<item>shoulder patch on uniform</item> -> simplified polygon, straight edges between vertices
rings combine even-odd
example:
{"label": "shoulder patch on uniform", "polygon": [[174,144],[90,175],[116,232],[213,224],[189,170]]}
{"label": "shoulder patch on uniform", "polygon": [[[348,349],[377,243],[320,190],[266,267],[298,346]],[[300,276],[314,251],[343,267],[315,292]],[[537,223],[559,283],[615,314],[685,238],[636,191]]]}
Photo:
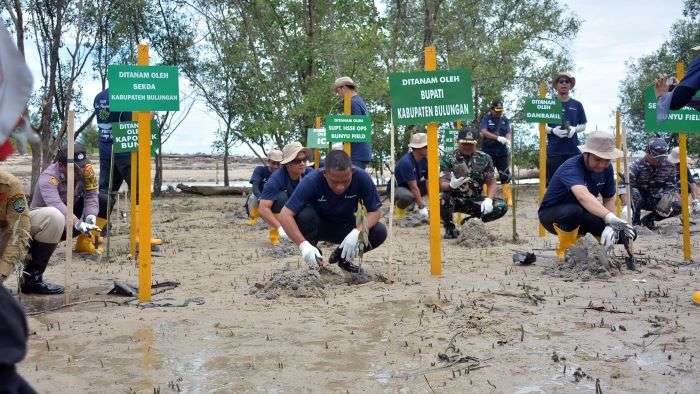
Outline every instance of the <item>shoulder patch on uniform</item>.
{"label": "shoulder patch on uniform", "polygon": [[22,194],[18,194],[13,196],[8,200],[8,206],[12,208],[16,213],[21,214],[25,212],[27,208],[27,202],[25,196]]}
{"label": "shoulder patch on uniform", "polygon": [[98,189],[98,183],[96,175],[91,163],[85,165],[83,170],[84,186],[86,191],[92,191]]}
{"label": "shoulder patch on uniform", "polygon": [[60,182],[59,181],[56,177],[52,176],[51,176],[48,181],[51,185],[58,186]]}

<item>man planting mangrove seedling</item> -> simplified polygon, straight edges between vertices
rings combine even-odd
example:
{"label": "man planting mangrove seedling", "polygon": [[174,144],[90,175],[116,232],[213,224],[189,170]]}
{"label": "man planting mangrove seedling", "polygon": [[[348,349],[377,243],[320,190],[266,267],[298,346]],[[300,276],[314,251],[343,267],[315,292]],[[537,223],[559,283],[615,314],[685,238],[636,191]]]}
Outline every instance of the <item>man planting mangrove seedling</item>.
{"label": "man planting mangrove seedling", "polygon": [[[344,151],[332,150],[326,157],[324,168],[314,172],[303,179],[290,198],[280,214],[280,221],[290,239],[298,245],[303,259],[311,267],[324,266],[328,264],[336,264],[347,272],[359,272],[359,266],[354,263],[354,259],[365,252],[375,249],[385,241],[388,233],[384,224],[379,222],[381,204],[376,187],[367,173],[362,169],[352,166],[350,158]],[[316,244],[320,241],[325,241],[339,245],[325,262]]]}
{"label": "man planting mangrove seedling", "polygon": [[293,142],[288,144],[283,148],[280,163],[283,166],[273,173],[265,185],[259,199],[259,203],[258,210],[260,215],[270,227],[269,234],[270,241],[274,246],[280,242],[280,238],[287,239],[287,235],[277,219],[277,215],[290,197],[301,180],[303,176],[313,171],[306,166],[309,150],[301,145],[299,142]]}
{"label": "man planting mangrove seedling", "polygon": [[[621,152],[615,148],[614,136],[601,132],[593,132],[588,137],[585,145],[580,148],[582,153],[569,159],[558,168],[551,180],[538,211],[540,223],[551,233],[558,236],[559,242],[556,252],[559,258],[563,259],[566,251],[579,237],[589,233],[600,239],[608,250],[619,241],[636,238],[636,234],[632,226],[614,214],[615,206],[615,185],[613,169],[610,162],[620,156]],[[596,198],[602,195],[602,203]]]}

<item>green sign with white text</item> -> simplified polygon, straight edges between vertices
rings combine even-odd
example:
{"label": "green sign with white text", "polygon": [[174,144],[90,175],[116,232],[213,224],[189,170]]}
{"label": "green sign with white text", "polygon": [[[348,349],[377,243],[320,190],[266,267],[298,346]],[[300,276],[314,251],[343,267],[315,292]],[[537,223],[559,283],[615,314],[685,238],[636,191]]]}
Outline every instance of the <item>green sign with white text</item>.
{"label": "green sign with white text", "polygon": [[169,66],[111,65],[108,69],[109,91],[109,104],[111,112],[129,111],[136,112],[165,111],[179,111],[179,84],[177,67]]}
{"label": "green sign with white text", "polygon": [[450,70],[396,73],[389,74],[389,85],[392,109],[392,117],[394,124],[405,125],[411,125],[433,123],[442,123],[460,120],[468,122],[474,118],[471,78],[471,71],[464,69]]}
{"label": "green sign with white text", "polygon": [[[134,121],[129,122],[116,122],[112,124],[113,150],[115,154],[136,151],[138,150],[138,122]],[[160,133],[156,133],[157,127],[157,122],[152,119],[151,126],[152,139],[151,142],[151,155],[153,156],[160,146]]]}
{"label": "green sign with white text", "polygon": [[657,101],[653,87],[649,86],[645,91],[645,132],[669,132],[700,133],[700,112],[692,108],[687,106],[675,111],[669,111],[667,120],[658,123],[656,117],[656,111]]}
{"label": "green sign with white text", "polygon": [[323,128],[308,128],[307,131],[307,142],[306,147],[313,149],[323,149],[328,148],[328,144],[326,136],[326,130]]}
{"label": "green sign with white text", "polygon": [[544,123],[561,123],[562,119],[562,113],[563,109],[561,103],[558,99],[544,98],[527,98],[525,102],[524,117],[527,122]]}
{"label": "green sign with white text", "polygon": [[338,142],[364,142],[371,143],[372,139],[372,124],[371,117],[367,115],[328,115],[325,119],[326,140],[331,143]]}

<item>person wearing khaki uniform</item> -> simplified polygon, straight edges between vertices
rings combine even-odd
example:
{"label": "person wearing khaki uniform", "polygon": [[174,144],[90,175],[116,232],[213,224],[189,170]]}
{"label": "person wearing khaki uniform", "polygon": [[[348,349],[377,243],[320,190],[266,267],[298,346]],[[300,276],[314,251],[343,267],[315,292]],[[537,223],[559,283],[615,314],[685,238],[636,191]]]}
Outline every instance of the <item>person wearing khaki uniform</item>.
{"label": "person wearing khaki uniform", "polygon": [[15,270],[15,264],[24,258],[30,238],[30,223],[27,202],[20,183],[18,179],[8,172],[0,170],[0,282],[3,282]]}

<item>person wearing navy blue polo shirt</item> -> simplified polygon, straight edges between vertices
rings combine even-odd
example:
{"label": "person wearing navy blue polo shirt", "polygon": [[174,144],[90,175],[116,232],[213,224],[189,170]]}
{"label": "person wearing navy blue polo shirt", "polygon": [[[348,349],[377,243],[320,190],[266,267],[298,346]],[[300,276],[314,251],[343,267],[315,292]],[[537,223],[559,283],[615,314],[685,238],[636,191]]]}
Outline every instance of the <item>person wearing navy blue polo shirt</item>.
{"label": "person wearing navy blue polo shirt", "polygon": [[584,109],[582,103],[570,97],[571,90],[575,86],[576,80],[571,74],[564,72],[560,72],[553,77],[552,86],[557,94],[557,99],[561,102],[562,108],[562,120],[561,124],[547,124],[546,129],[548,134],[547,143],[547,157],[546,174],[548,183],[559,166],[570,158],[579,154],[578,145],[579,145],[578,134],[585,130],[587,121]]}
{"label": "person wearing navy blue polo shirt", "polygon": [[[588,137],[585,145],[580,149],[582,153],[569,159],[558,168],[551,180],[538,211],[540,223],[551,233],[558,236],[559,244],[556,250],[558,258],[563,259],[566,251],[579,237],[588,233],[601,238],[606,248],[610,248],[625,236],[633,239],[637,236],[632,226],[614,214],[615,208],[615,194],[616,190],[613,169],[610,162],[620,156],[621,152],[615,148],[614,136],[601,132],[593,132]],[[596,198],[602,195],[602,203]]]}
{"label": "person wearing navy blue polo shirt", "polygon": [[[370,115],[363,98],[357,93],[354,81],[349,77],[345,76],[336,79],[333,85],[333,90],[342,100],[348,92],[351,96],[351,115]],[[353,165],[365,169],[372,157],[372,147],[371,143],[359,142],[353,142],[351,145],[351,158]]]}
{"label": "person wearing navy blue polo shirt", "polygon": [[415,204],[423,217],[428,219],[428,210],[423,200],[423,196],[427,194],[427,177],[428,173],[427,162],[427,137],[425,133],[417,133],[412,135],[409,144],[411,150],[404,155],[395,165],[394,173],[396,182],[395,196],[396,214],[397,218],[403,217],[407,208]]}
{"label": "person wearing navy blue polo shirt", "polygon": [[[113,142],[112,133],[112,123],[119,122],[125,122],[133,120],[131,112],[112,112],[109,108],[109,89],[105,89],[97,94],[94,100],[94,108],[99,136],[99,159],[100,163],[99,180],[99,191],[101,195],[107,193],[109,181],[111,155]],[[124,152],[122,153],[115,153],[114,158],[113,166],[112,192],[118,191],[121,186],[122,182],[126,182],[130,188],[131,160],[130,152]]]}
{"label": "person wearing navy blue polo shirt", "polygon": [[246,201],[245,208],[249,218],[248,225],[255,225],[258,217],[260,217],[258,209],[259,205],[259,199],[265,185],[272,174],[275,171],[279,168],[283,155],[282,151],[277,149],[273,149],[268,152],[266,165],[256,166],[249,181],[251,185],[251,192]]}
{"label": "person wearing navy blue polo shirt", "polygon": [[491,104],[489,113],[482,118],[480,125],[481,133],[483,137],[481,150],[491,156],[493,163],[497,170],[502,187],[503,196],[508,206],[512,208],[512,192],[510,184],[511,177],[508,160],[508,156],[512,131],[508,118],[503,115],[503,105],[501,99],[494,99]]}
{"label": "person wearing navy blue polo shirt", "polygon": [[[324,168],[315,171],[303,179],[282,210],[279,219],[290,239],[298,245],[303,259],[312,268],[325,265],[320,252],[316,246],[319,240],[339,244],[326,263],[335,264],[347,272],[359,272],[360,267],[352,262],[358,254],[375,249],[385,241],[387,234],[386,226],[379,221],[381,204],[377,190],[370,176],[363,170],[352,165],[349,156],[343,151],[333,150],[327,155]],[[356,224],[356,212],[360,202],[367,211],[364,223]]]}
{"label": "person wearing navy blue polo shirt", "polygon": [[277,216],[304,176],[314,171],[306,166],[308,157],[310,157],[310,152],[308,148],[303,147],[301,143],[297,142],[293,142],[286,145],[282,151],[281,167],[276,170],[267,181],[259,198],[258,210],[260,215],[270,227],[269,236],[270,240],[273,245],[277,245],[281,239],[288,239],[287,235],[277,219]]}
{"label": "person wearing navy blue polo shirt", "polygon": [[[663,121],[668,118],[669,110],[678,110],[682,108],[686,105],[700,111],[700,97],[695,96],[700,88],[700,56],[696,56],[689,68],[683,79],[678,83],[675,78],[669,78],[667,74],[662,74],[655,80],[654,85],[655,94],[657,99],[657,121]],[[692,48],[696,53],[700,51],[700,45]]]}

